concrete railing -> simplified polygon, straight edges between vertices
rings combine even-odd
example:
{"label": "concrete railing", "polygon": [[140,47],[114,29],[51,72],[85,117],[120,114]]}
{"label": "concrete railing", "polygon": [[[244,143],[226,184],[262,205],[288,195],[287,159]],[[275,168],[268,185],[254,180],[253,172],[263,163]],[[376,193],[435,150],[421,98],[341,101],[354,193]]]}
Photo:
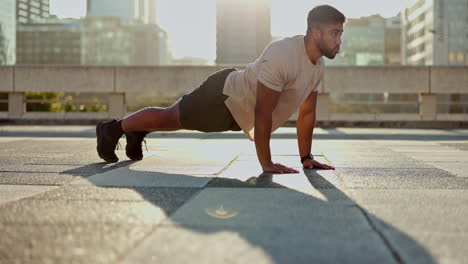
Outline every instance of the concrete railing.
{"label": "concrete railing", "polygon": [[[8,93],[8,112],[0,112],[0,118],[7,119],[38,119],[45,118],[49,119],[118,118],[126,114],[125,93],[132,92],[165,91],[178,94],[189,92],[199,85],[212,73],[224,67],[206,66],[163,66],[146,67],[53,66],[1,66],[0,71],[0,93]],[[437,114],[437,94],[468,94],[468,67],[378,67],[327,67],[323,81],[320,85],[317,112],[317,120],[328,121],[340,120],[349,121],[370,121],[374,120],[389,121],[442,120],[459,121],[468,121],[467,114]],[[380,93],[419,94],[419,114],[335,114],[331,112],[331,104],[330,93]],[[53,92],[104,93],[108,95],[108,113],[48,113],[26,112],[25,92]]]}

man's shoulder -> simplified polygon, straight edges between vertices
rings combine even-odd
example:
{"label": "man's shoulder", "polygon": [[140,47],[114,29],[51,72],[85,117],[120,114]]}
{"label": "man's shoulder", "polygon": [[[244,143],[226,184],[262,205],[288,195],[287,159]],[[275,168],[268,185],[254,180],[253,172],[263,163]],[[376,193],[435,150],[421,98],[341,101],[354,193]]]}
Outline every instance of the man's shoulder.
{"label": "man's shoulder", "polygon": [[286,37],[272,41],[268,46],[280,47],[284,47],[286,46],[291,47],[297,46],[298,42],[305,36],[299,35],[295,35],[297,36]]}
{"label": "man's shoulder", "polygon": [[300,43],[298,38],[301,36],[295,36],[293,37],[287,37],[270,42],[266,47],[264,52],[266,56],[271,58],[274,57],[280,60],[284,60],[285,59],[294,57],[294,55],[298,53],[298,49],[300,49]]}

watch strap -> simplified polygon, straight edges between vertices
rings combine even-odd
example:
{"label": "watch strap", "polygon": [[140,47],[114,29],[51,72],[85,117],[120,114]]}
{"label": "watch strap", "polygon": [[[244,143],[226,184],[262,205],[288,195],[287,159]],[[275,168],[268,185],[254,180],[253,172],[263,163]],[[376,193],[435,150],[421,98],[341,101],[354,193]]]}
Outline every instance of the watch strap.
{"label": "watch strap", "polygon": [[303,163],[305,161],[311,159],[309,160],[313,160],[314,159],[312,154],[308,154],[304,156],[301,158],[301,163]]}

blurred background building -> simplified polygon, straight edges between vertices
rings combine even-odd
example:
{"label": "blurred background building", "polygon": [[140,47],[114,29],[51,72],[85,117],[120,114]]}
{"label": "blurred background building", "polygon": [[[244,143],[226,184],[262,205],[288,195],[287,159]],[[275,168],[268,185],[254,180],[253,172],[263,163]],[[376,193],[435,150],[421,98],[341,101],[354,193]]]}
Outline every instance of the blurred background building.
{"label": "blurred background building", "polygon": [[156,0],[87,0],[87,17],[117,17],[121,19],[121,21],[127,22],[131,21],[138,20],[146,24],[156,24]]}
{"label": "blurred background building", "polygon": [[71,65],[81,65],[82,40],[83,20],[77,19],[65,19],[51,18],[49,19],[43,19],[33,20],[29,23],[18,24],[17,31],[17,64],[42,64]]}
{"label": "blurred background building", "polygon": [[[166,65],[170,63],[171,56],[168,41],[167,33],[156,24],[156,0],[87,0],[88,17],[80,19],[68,19],[58,18],[54,16],[50,17],[48,0],[17,0],[16,5],[17,20],[16,35],[9,43],[16,41],[16,64],[23,64],[90,65]],[[2,48],[3,51],[8,51],[10,55],[14,55],[15,51]],[[7,16],[2,16],[2,21],[6,20]],[[9,28],[16,25],[10,22]],[[14,0],[0,0],[4,1],[15,2]]]}
{"label": "blurred background building", "polygon": [[400,64],[400,21],[399,17],[395,17],[386,19],[378,15],[368,16],[357,19],[348,19],[345,25],[342,37],[342,44],[341,53],[333,60],[326,60],[327,65],[341,66],[356,66],[381,65],[388,64]]}
{"label": "blurred background building", "polygon": [[[412,0],[407,8],[401,13],[402,25],[402,65],[408,65],[463,66],[461,65],[468,65],[468,1],[464,0]],[[468,113],[468,94],[440,94],[437,96],[439,113]]]}
{"label": "blurred background building", "polygon": [[82,63],[88,65],[167,65],[170,61],[170,50],[168,44],[168,40],[167,33],[156,24],[156,0],[87,0],[87,17],[83,34],[82,50]]}
{"label": "blurred background building", "polygon": [[468,65],[468,1],[464,0],[412,0],[411,5],[404,10],[401,14],[402,24],[402,63],[405,65]]}
{"label": "blurred background building", "polygon": [[216,0],[216,49],[217,47],[216,60],[216,64],[244,64],[253,62],[259,57],[266,46],[272,39],[271,35],[270,8],[270,0],[243,1],[223,0]]}
{"label": "blurred background building", "polygon": [[0,65],[10,65],[15,64],[16,58],[15,50],[16,48],[16,0],[0,0]]}
{"label": "blurred background building", "polygon": [[48,18],[50,14],[49,7],[49,0],[16,0],[16,5],[17,23],[29,23],[33,20],[41,18]]}
{"label": "blurred background building", "polygon": [[82,38],[82,64],[89,65],[165,65],[169,63],[167,40],[167,34],[155,24],[145,24],[139,21],[129,22],[125,23],[117,17],[88,17],[85,21],[85,25]]}
{"label": "blurred background building", "polygon": [[401,65],[401,21],[400,16],[396,16],[391,18],[387,18],[385,21],[384,44],[384,65]]}

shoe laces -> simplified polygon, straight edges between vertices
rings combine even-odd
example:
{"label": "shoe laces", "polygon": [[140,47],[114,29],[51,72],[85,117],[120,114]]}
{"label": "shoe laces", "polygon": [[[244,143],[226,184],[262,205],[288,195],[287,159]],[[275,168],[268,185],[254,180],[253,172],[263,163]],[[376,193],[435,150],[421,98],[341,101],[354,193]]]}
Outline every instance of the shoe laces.
{"label": "shoe laces", "polygon": [[148,152],[147,143],[145,139],[143,139],[142,142],[144,143],[146,151]]}
{"label": "shoe laces", "polygon": [[122,146],[118,140],[116,147],[116,150],[118,150],[122,148]]}

